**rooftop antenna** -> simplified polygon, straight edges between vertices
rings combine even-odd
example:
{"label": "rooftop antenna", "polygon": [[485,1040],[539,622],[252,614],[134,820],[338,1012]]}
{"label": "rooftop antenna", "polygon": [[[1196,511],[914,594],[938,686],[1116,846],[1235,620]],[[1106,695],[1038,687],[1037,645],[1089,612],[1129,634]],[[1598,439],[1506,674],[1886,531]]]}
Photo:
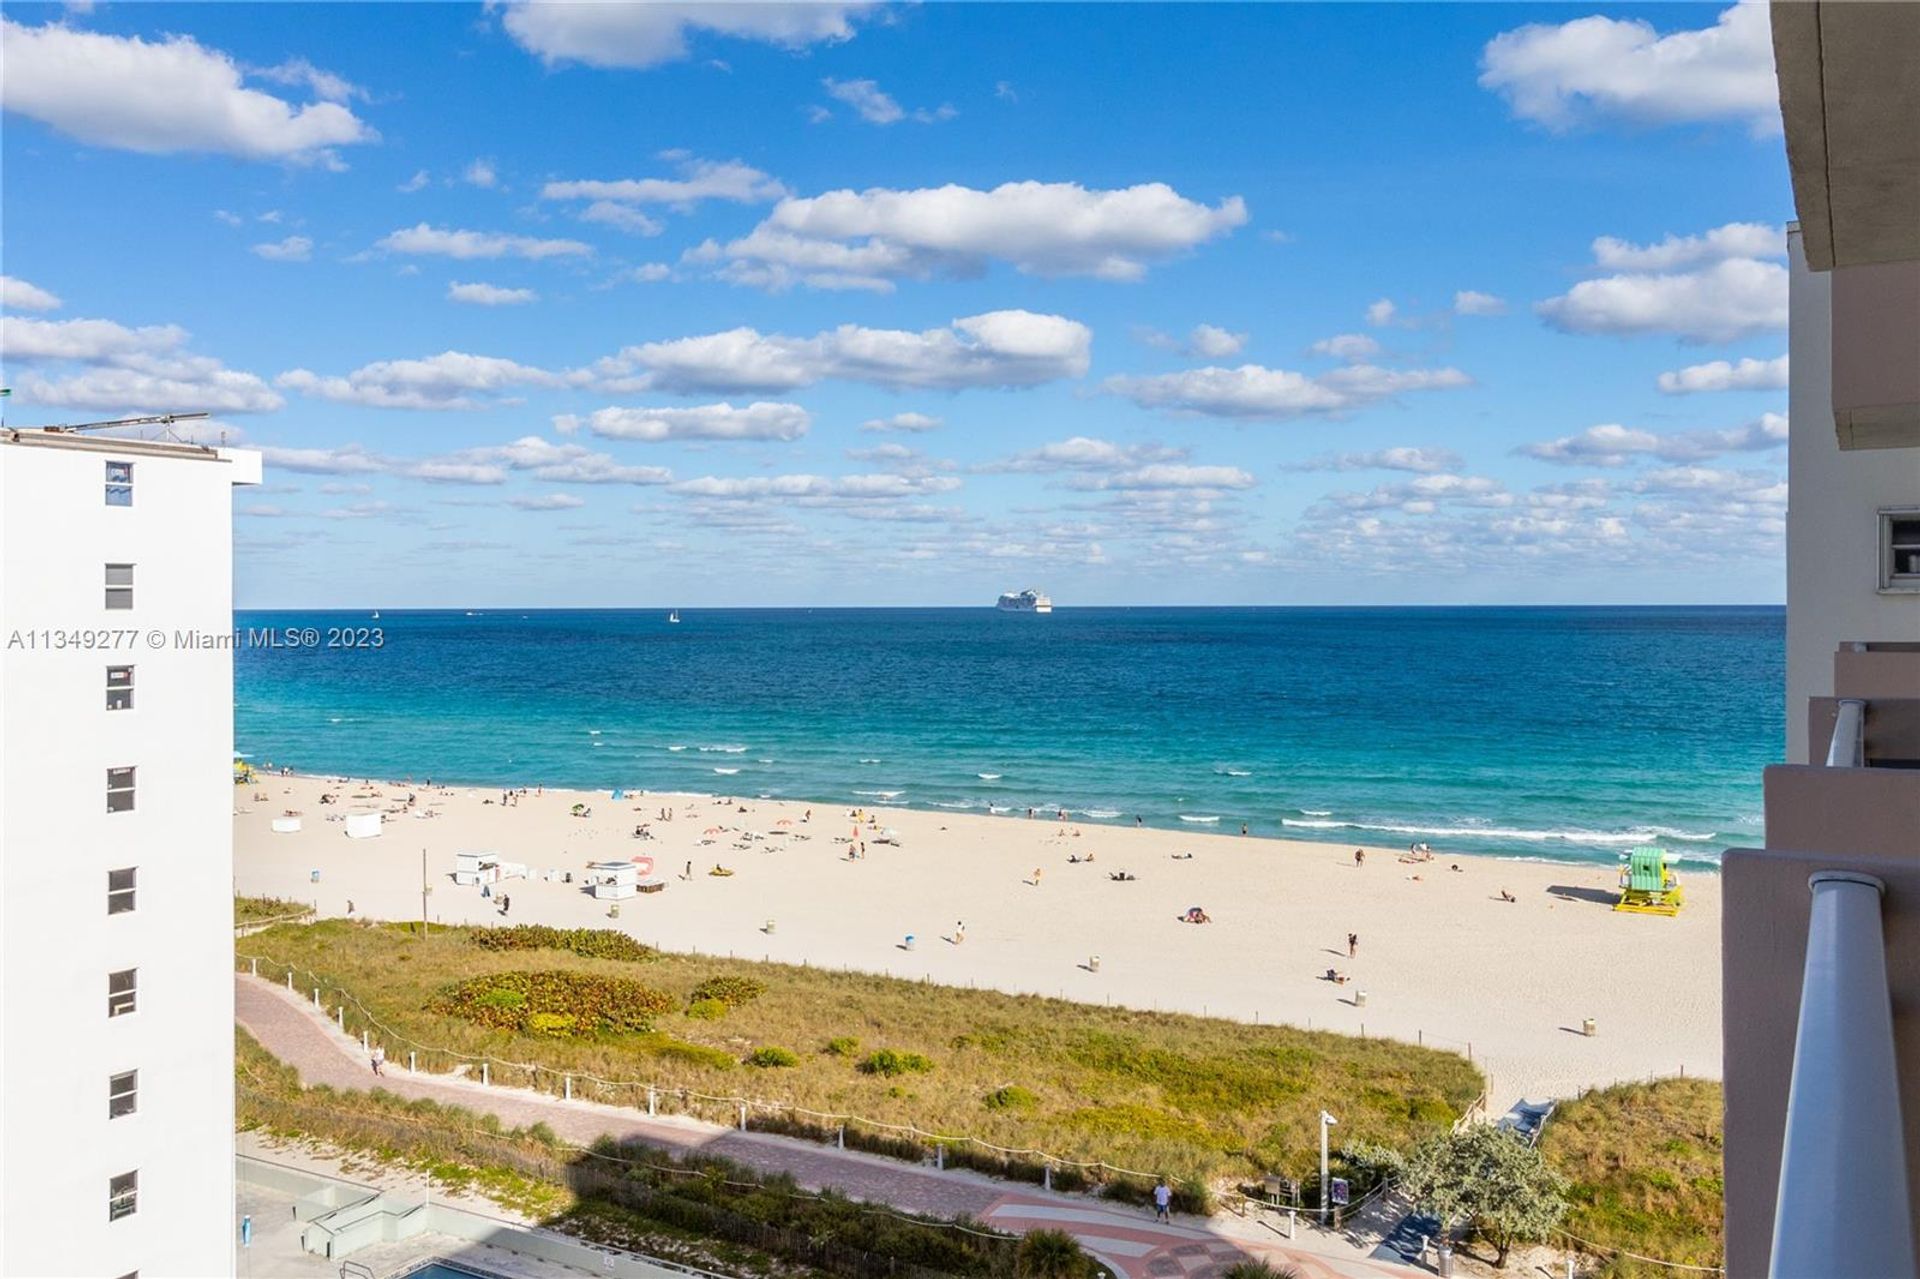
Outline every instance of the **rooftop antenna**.
{"label": "rooftop antenna", "polygon": [[[121,427],[151,425],[170,427],[176,423],[210,418],[210,414],[203,411],[158,414],[100,421],[48,425],[37,429],[50,433],[76,433]],[[176,437],[172,437],[177,442],[183,442]]]}

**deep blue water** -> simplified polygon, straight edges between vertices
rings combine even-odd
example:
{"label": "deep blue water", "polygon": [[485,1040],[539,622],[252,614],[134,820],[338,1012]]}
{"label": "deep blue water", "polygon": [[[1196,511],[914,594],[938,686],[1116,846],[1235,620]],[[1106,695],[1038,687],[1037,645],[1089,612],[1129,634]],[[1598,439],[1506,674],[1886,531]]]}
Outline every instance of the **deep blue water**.
{"label": "deep blue water", "polygon": [[1760,770],[1782,751],[1784,611],[1758,608],[1063,609],[1045,617],[984,610],[690,610],[673,626],[660,611],[387,611],[377,624],[361,613],[241,612],[239,627],[380,626],[379,650],[243,648],[236,656],[236,739],[241,752],[306,771],[496,784],[670,789],[1003,812],[1070,809],[1078,819],[1164,826],[1387,844],[1426,840],[1439,850],[1611,861],[1624,846],[1656,839],[1692,859],[1760,838]]}

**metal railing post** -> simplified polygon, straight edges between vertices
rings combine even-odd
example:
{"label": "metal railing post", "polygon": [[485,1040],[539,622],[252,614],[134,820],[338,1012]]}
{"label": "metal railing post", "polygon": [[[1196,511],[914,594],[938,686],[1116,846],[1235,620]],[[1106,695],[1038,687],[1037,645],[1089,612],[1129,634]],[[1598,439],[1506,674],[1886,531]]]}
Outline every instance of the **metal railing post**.
{"label": "metal railing post", "polygon": [[1831,870],[1810,876],[1812,900],[1769,1270],[1775,1276],[1841,1274],[1913,1279],[1916,1274],[1882,916],[1883,881],[1867,874]]}
{"label": "metal railing post", "polygon": [[1828,767],[1857,768],[1864,765],[1864,720],[1867,703],[1860,699],[1843,699],[1838,702],[1835,725],[1826,762]]}

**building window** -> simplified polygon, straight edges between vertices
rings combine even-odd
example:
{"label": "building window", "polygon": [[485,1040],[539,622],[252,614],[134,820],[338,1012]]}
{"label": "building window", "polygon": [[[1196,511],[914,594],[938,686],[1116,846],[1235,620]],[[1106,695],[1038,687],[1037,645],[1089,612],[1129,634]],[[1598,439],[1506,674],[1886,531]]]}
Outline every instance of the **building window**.
{"label": "building window", "polygon": [[137,969],[129,969],[109,973],[108,1014],[110,1018],[133,1013],[136,1007],[137,993]]}
{"label": "building window", "polygon": [[132,462],[106,460],[105,501],[108,506],[129,507],[133,501],[133,466]]}
{"label": "building window", "polygon": [[1882,592],[1920,593],[1920,507],[1884,508],[1879,513],[1880,578],[1879,587]]}
{"label": "building window", "polygon": [[134,565],[126,563],[107,563],[105,567],[105,607],[110,610],[130,610],[133,606],[133,579]]}
{"label": "building window", "polygon": [[111,1075],[109,1082],[109,1119],[132,1115],[137,1111],[138,1070]]}
{"label": "building window", "polygon": [[109,666],[106,672],[106,704],[109,711],[131,709],[133,705],[133,690],[134,668],[130,666]]}
{"label": "building window", "polygon": [[116,1221],[134,1214],[137,1210],[138,1186],[138,1170],[126,1172],[111,1178],[109,1192],[109,1222]]}
{"label": "building window", "polygon": [[106,789],[107,813],[133,811],[135,804],[135,767],[108,768]]}
{"label": "building window", "polygon": [[136,904],[136,868],[110,869],[107,902],[109,915],[132,912]]}

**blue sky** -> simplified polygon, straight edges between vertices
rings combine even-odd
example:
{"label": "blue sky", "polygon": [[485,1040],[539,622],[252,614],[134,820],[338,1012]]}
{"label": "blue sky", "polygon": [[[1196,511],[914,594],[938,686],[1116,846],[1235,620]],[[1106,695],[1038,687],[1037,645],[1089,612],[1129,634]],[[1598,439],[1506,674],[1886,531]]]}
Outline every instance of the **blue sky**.
{"label": "blue sky", "polygon": [[1781,598],[1785,471],[1785,222],[1791,215],[1763,6],[513,5],[9,5],[6,23],[4,254],[9,423],[76,421],[171,409],[212,409],[214,433],[267,451],[268,483],[236,503],[237,595],[241,606],[972,604],[1031,583],[1068,603],[1747,602]]}

